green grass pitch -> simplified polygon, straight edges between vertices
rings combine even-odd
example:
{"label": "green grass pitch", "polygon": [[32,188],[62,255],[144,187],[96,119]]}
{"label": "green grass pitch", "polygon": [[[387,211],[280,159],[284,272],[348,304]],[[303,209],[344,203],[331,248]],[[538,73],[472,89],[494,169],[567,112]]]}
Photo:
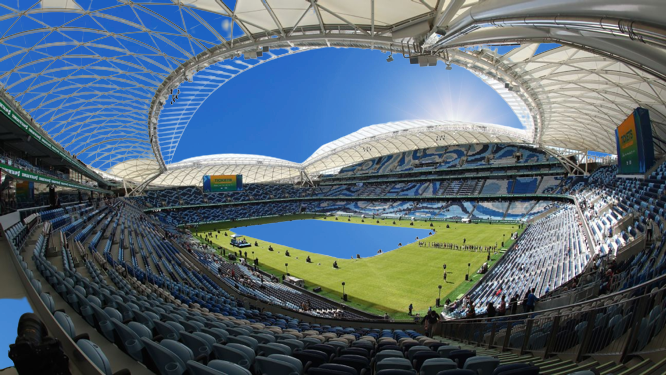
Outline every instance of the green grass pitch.
{"label": "green grass pitch", "polygon": [[[340,302],[342,294],[342,282],[346,282],[345,291],[349,297],[348,305],[368,312],[383,315],[385,311],[394,319],[408,319],[407,311],[410,303],[414,304],[414,312],[422,315],[430,307],[435,307],[435,300],[439,294],[438,285],[442,285],[441,295],[444,302],[448,298],[453,300],[471,288],[482,276],[475,273],[487,259],[487,253],[419,247],[417,243],[408,244],[379,256],[360,259],[338,259],[253,238],[246,237],[251,244],[257,241],[259,245],[245,248],[249,258],[257,257],[263,270],[281,277],[285,272],[285,263],[289,263],[288,270],[291,275],[305,280],[307,289],[322,286],[322,295]],[[432,222],[437,232],[426,241],[462,244],[465,237],[467,244],[487,246],[500,245],[504,240],[504,248],[509,248],[511,233],[518,231],[518,224],[467,224],[448,222]],[[291,216],[202,225],[193,233],[200,238],[207,232],[221,230],[216,240],[213,235],[213,243],[226,249],[237,252],[229,243],[231,234],[230,228],[264,224],[289,220],[312,219],[312,215],[296,215]],[[373,220],[365,218],[365,225],[393,225],[393,220]],[[413,228],[431,229],[430,222],[415,222]],[[466,283],[467,263],[471,263],[472,281]],[[502,254],[491,254],[491,266],[495,264]],[[396,221],[396,226],[409,227],[409,221]],[[443,281],[443,266],[447,264],[447,282]],[[361,224],[361,218],[351,218],[351,223]],[[335,269],[332,265],[337,259],[339,268]],[[306,263],[307,256],[311,257],[313,263]],[[339,221],[347,222],[347,218],[340,217]],[[284,256],[288,248],[291,257]],[[270,244],[275,251],[267,251]],[[335,220],[332,216],[327,221]]]}

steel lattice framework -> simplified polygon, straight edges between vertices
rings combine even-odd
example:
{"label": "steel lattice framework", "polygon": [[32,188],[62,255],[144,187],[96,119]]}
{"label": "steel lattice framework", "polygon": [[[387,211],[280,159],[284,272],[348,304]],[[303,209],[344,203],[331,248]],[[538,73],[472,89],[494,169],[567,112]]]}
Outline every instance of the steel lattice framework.
{"label": "steel lattice framework", "polygon": [[171,3],[92,0],[44,0],[32,2],[17,1],[14,7],[9,1],[0,3],[0,82],[3,90],[11,94],[39,125],[67,149],[94,167],[106,169],[121,161],[139,158],[153,158],[147,128],[148,108],[156,89],[171,71],[197,54],[225,40],[205,19],[212,20],[208,12]]}
{"label": "steel lattice framework", "polygon": [[176,96],[167,105],[166,101],[158,119],[159,126],[157,135],[159,142],[160,153],[166,164],[172,163],[176,149],[183,134],[192,118],[201,105],[216,91],[232,79],[243,73],[255,67],[279,58],[310,50],[310,48],[300,47],[292,47],[280,49],[274,49],[255,59],[235,59],[220,62],[212,65],[192,79],[192,82],[185,81],[175,89]]}
{"label": "steel lattice framework", "polygon": [[[427,56],[469,69],[497,90],[518,115],[525,128],[521,137],[539,146],[550,146],[581,150],[615,151],[612,130],[636,106],[649,108],[661,136],[666,112],[664,105],[664,80],[666,76],[666,32],[663,1],[577,0],[394,0],[385,3],[374,0],[11,0],[0,2],[0,90],[6,92],[38,124],[67,149],[92,166],[104,170],[136,170],[135,177],[154,176],[167,170],[183,131],[201,103],[228,80],[259,64],[309,49],[331,47],[377,49],[410,57]],[[466,47],[516,43],[521,46],[502,56],[487,48]],[[558,42],[562,47],[536,55],[539,43]]]}
{"label": "steel lattice framework", "polygon": [[633,66],[583,50],[565,46],[547,51],[538,55],[533,55],[538,45],[526,44],[500,57],[501,62],[512,70],[521,72],[520,76],[526,86],[531,88],[532,96],[538,102],[538,106],[546,116],[540,136],[536,143],[550,146],[583,150],[598,150],[614,154],[616,144],[614,129],[637,107],[649,108],[657,138],[664,139],[666,128],[666,82]]}

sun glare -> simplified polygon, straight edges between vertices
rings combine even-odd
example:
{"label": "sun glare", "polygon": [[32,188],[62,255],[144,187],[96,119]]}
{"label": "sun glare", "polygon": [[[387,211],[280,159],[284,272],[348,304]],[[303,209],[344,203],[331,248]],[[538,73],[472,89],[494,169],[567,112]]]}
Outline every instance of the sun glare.
{"label": "sun glare", "polygon": [[459,67],[454,67],[454,69],[443,74],[434,74],[431,90],[427,91],[412,89],[405,97],[405,106],[401,108],[404,118],[478,122],[488,123],[523,128],[518,118],[508,105],[496,91],[475,75]]}

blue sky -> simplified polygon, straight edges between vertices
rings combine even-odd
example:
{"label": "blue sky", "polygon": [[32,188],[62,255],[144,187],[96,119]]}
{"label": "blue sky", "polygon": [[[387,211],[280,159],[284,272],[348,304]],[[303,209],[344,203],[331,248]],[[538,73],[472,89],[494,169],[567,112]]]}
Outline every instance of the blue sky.
{"label": "blue sky", "polygon": [[[0,347],[8,353],[9,349],[9,345],[14,343],[17,335],[18,322],[21,315],[27,312],[33,312],[26,297],[21,299],[0,299],[0,321],[4,322],[0,326]],[[12,360],[6,355],[0,355],[0,369],[6,368],[14,365]]]}
{"label": "blue sky", "polygon": [[322,49],[289,56],[261,65],[233,79],[208,98],[193,118],[183,136],[174,157],[174,162],[190,157],[223,153],[241,153],[267,155],[301,163],[320,146],[369,125],[395,121],[419,119],[444,119],[494,123],[516,127],[522,126],[518,119],[503,99],[491,88],[467,70],[455,66],[448,72],[443,63],[435,67],[420,67],[397,55],[392,63],[385,62],[387,55],[377,51],[346,49]]}

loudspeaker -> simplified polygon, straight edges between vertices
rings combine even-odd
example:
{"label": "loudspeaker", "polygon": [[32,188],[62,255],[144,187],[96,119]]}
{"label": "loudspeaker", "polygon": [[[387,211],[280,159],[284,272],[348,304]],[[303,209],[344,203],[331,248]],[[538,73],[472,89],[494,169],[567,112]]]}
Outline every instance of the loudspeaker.
{"label": "loudspeaker", "polygon": [[434,56],[418,56],[417,58],[417,62],[421,67],[432,66],[436,66],[438,61],[436,57]]}

